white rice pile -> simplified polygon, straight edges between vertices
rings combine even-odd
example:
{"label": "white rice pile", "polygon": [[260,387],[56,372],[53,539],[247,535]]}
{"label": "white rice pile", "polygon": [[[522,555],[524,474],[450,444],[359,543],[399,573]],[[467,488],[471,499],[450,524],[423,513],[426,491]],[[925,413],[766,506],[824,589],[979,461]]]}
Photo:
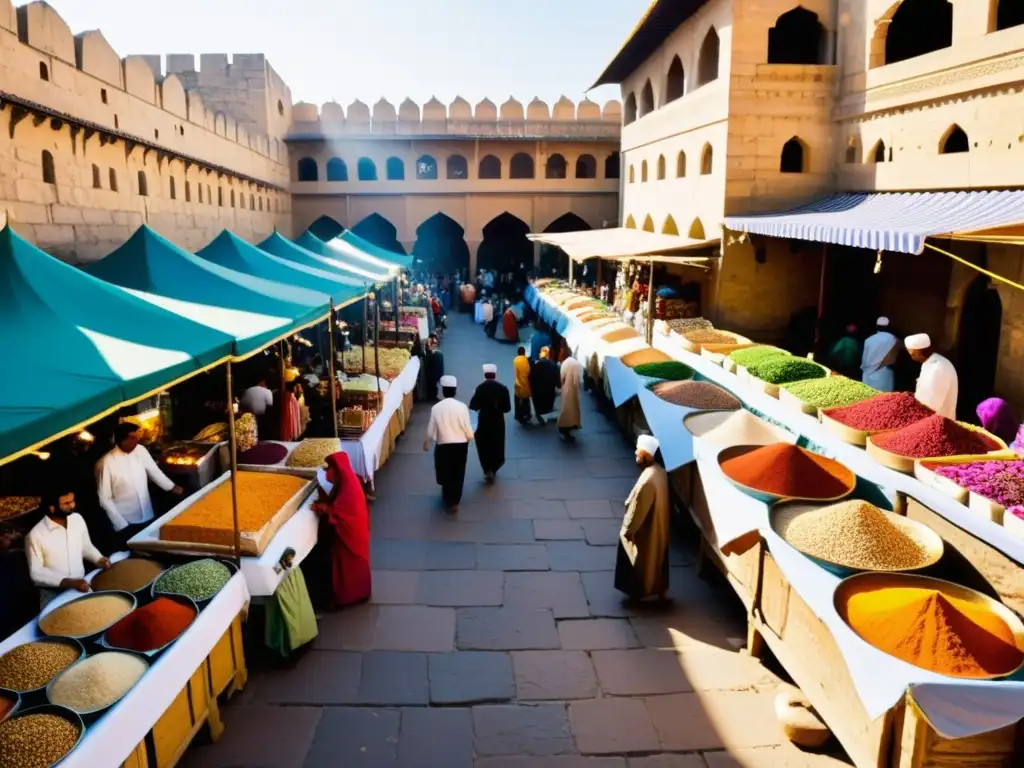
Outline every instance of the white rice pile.
{"label": "white rice pile", "polygon": [[712,444],[723,448],[741,445],[768,445],[779,442],[795,443],[797,436],[779,427],[773,425],[755,416],[747,410],[739,410],[730,412],[715,412],[695,415],[686,420],[686,426],[694,435]]}

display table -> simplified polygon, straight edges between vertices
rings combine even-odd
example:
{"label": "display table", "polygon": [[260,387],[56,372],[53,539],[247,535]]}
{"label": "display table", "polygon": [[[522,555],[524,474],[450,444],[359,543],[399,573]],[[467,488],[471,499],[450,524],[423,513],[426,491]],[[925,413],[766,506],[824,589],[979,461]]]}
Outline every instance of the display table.
{"label": "display table", "polygon": [[[223,730],[217,698],[226,692],[229,696],[246,685],[247,675],[242,640],[242,620],[248,607],[249,595],[244,576],[235,574],[199,615],[186,632],[167,650],[161,654],[132,690],[114,707],[88,728],[80,743],[60,764],[62,768],[94,768],[123,765],[139,768],[167,768],[174,765],[203,726],[208,725],[212,739],[217,739]],[[0,654],[40,636],[34,620],[0,644]],[[55,598],[49,609],[80,595],[74,591],[67,591]],[[156,759],[153,763],[147,756],[147,744],[152,745]]]}

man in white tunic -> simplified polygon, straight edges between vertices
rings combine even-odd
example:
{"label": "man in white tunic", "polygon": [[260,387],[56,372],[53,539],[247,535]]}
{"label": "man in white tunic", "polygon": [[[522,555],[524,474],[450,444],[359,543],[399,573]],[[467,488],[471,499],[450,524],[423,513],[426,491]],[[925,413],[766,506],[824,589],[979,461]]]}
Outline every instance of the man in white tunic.
{"label": "man in white tunic", "polygon": [[455,399],[457,388],[456,376],[447,375],[440,378],[443,399],[432,407],[423,451],[429,451],[431,442],[435,442],[434,459],[436,483],[442,487],[442,499],[449,512],[456,513],[462,497],[469,443],[474,440],[469,408],[463,403]]}
{"label": "man in white tunic", "polygon": [[958,393],[958,377],[955,367],[946,357],[934,352],[929,334],[917,334],[905,338],[905,344],[913,360],[922,366],[915,393],[917,400],[946,418],[955,419]]}
{"label": "man in white tunic", "polygon": [[146,449],[139,446],[138,426],[122,421],[115,430],[115,447],[97,462],[95,469],[99,502],[109,518],[114,531],[120,532],[122,545],[155,517],[148,485],[150,480],[160,488],[180,496],[184,491],[162,472]]}
{"label": "man in white tunic", "polygon": [[671,517],[669,481],[666,470],[655,461],[660,445],[657,439],[649,435],[642,435],[637,439],[636,462],[643,470],[625,503],[626,511],[621,527],[614,581],[615,588],[636,601],[654,597],[664,601],[669,581],[669,544]]}
{"label": "man in white tunic", "polygon": [[881,392],[893,392],[895,383],[893,366],[896,362],[899,354],[899,341],[889,330],[890,320],[886,317],[879,317],[876,323],[876,332],[865,341],[862,357],[862,382]]}
{"label": "man in white tunic", "polygon": [[581,364],[573,357],[569,357],[562,362],[560,369],[560,409],[557,423],[562,439],[568,442],[575,442],[574,431],[581,429],[580,389],[582,381],[583,369]]}

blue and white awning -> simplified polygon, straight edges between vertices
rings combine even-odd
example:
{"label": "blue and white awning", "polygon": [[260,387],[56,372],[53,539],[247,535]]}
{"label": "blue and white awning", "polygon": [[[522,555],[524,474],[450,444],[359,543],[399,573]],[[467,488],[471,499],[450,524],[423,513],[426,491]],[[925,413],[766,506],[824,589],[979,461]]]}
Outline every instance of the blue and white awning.
{"label": "blue and white awning", "polygon": [[837,244],[877,250],[918,254],[924,250],[926,237],[970,239],[975,234],[984,241],[986,232],[1024,224],[1024,190],[1006,191],[984,191],[848,194],[835,195],[789,211],[759,215],[727,217],[724,223],[731,230],[756,234]]}

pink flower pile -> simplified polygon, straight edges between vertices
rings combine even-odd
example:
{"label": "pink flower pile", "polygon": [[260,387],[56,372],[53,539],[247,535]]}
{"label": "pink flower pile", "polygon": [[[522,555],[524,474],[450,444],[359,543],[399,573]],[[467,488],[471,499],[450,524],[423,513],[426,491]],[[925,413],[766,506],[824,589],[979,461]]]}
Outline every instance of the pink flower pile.
{"label": "pink flower pile", "polygon": [[991,461],[938,467],[935,471],[939,476],[949,479],[966,489],[1006,507],[1011,507],[1024,505],[1024,460],[1019,461]]}

